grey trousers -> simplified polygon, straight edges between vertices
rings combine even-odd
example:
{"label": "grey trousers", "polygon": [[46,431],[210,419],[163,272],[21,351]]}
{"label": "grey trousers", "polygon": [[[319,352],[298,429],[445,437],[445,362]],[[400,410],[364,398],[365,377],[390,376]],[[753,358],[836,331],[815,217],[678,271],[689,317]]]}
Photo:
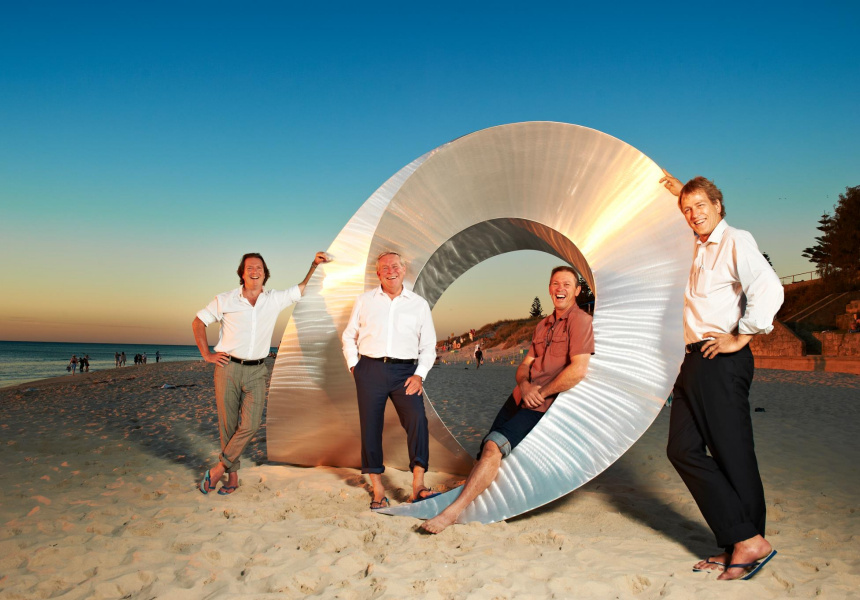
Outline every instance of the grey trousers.
{"label": "grey trousers", "polygon": [[230,362],[225,366],[216,365],[214,379],[221,448],[220,462],[224,464],[229,474],[240,469],[240,456],[260,426],[265,403],[267,367],[263,364],[252,366]]}

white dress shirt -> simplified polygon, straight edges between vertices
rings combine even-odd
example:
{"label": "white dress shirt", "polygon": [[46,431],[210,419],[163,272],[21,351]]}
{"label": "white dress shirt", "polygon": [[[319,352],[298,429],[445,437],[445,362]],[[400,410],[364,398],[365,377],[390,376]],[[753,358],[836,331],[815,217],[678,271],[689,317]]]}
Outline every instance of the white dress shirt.
{"label": "white dress shirt", "polygon": [[777,275],[759,250],[751,233],[728,226],[725,220],[721,220],[704,243],[697,239],[695,244],[693,261],[685,294],[684,319],[685,340],[687,344],[701,341],[708,332],[750,334],[769,333],[773,328],[773,320],[783,301],[783,287]]}
{"label": "white dress shirt", "polygon": [[425,379],[435,360],[436,334],[429,305],[424,298],[404,288],[400,294],[392,300],[380,286],[359,296],[356,301],[350,318],[342,337],[344,354],[349,368],[356,366],[360,355],[377,358],[384,357],[403,359],[419,359],[415,374]]}
{"label": "white dress shirt", "polygon": [[221,325],[218,344],[214,347],[215,352],[224,352],[239,359],[256,360],[268,356],[271,345],[271,338],[279,313],[289,306],[301,300],[302,295],[298,286],[294,286],[286,290],[264,290],[253,305],[242,295],[243,287],[217,295],[206,307],[198,312],[197,316],[207,327],[218,320]]}

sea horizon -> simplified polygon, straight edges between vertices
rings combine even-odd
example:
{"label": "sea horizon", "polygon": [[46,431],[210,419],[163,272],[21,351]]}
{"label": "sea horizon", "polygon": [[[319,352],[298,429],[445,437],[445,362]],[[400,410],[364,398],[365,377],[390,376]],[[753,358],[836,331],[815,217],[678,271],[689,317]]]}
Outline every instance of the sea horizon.
{"label": "sea horizon", "polygon": [[[133,360],[136,354],[147,354],[147,364],[156,362],[157,351],[161,362],[169,362],[202,360],[197,345],[95,343],[85,342],[46,342],[6,341],[0,340],[0,388],[13,386],[38,380],[68,375],[73,376],[71,372],[66,370],[72,355],[79,357],[89,355],[90,372],[115,369],[115,354],[125,352],[126,356],[126,368],[135,367]],[[277,351],[277,347],[271,347],[272,351]]]}

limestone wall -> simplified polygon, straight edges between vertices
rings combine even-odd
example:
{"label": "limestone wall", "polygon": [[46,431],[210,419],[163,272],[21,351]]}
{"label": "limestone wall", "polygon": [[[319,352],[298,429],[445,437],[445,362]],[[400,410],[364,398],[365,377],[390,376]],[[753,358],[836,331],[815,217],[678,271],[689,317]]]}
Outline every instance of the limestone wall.
{"label": "limestone wall", "polygon": [[802,356],[806,356],[806,350],[805,343],[787,327],[779,321],[775,321],[773,331],[767,335],[757,335],[753,337],[750,343],[750,348],[755,356],[780,356],[785,357]]}
{"label": "limestone wall", "polygon": [[839,315],[836,320],[838,329],[843,330],[849,330],[854,320],[853,315],[856,314],[860,315],[860,300],[854,300],[847,304],[845,314]]}
{"label": "limestone wall", "polygon": [[827,356],[850,357],[860,357],[860,333],[817,332],[812,334],[822,342],[822,355]]}

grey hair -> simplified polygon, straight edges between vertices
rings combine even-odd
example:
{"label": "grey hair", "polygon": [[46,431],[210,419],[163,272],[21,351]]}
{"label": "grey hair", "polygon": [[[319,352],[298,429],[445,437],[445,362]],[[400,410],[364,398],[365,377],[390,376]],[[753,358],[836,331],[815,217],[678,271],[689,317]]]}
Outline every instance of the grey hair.
{"label": "grey hair", "polygon": [[400,254],[394,251],[387,250],[379,254],[376,261],[376,270],[379,271],[379,266],[380,260],[386,256],[393,255],[398,256],[401,266],[405,267],[406,263],[405,262]]}

